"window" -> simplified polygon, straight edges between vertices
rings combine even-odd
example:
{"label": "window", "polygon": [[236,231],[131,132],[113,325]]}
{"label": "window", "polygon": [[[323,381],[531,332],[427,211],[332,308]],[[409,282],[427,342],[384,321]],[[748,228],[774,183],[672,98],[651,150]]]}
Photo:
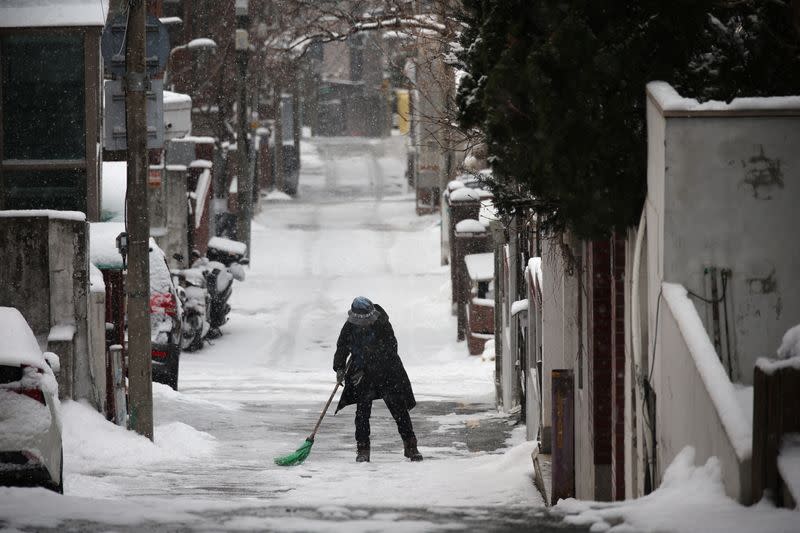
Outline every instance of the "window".
{"label": "window", "polygon": [[82,34],[36,33],[5,35],[0,41],[0,49],[2,60],[2,100],[3,160],[30,160],[85,159],[85,96],[84,73],[84,39]]}

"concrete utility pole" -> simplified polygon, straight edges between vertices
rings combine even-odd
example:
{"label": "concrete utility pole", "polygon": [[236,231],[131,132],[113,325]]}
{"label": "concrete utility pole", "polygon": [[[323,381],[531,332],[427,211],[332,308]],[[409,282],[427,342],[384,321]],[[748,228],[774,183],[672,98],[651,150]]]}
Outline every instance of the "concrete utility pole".
{"label": "concrete utility pole", "polygon": [[253,190],[251,178],[247,133],[249,126],[247,114],[246,83],[249,48],[249,38],[247,29],[248,19],[248,0],[237,0],[235,5],[237,25],[235,37],[235,44],[238,73],[237,120],[238,124],[237,133],[237,198],[238,202],[237,239],[247,245],[248,255],[250,255],[250,235],[253,206]]}
{"label": "concrete utility pole", "polygon": [[149,230],[147,188],[148,158],[147,148],[146,93],[148,86],[145,58],[145,42],[146,0],[133,0],[129,4],[126,50],[126,80],[127,178],[127,200],[128,266],[127,279],[128,357],[130,428],[153,440],[153,424],[149,298]]}
{"label": "concrete utility pole", "polygon": [[274,188],[278,191],[283,191],[285,186],[284,173],[283,135],[283,117],[282,113],[283,107],[283,100],[282,93],[283,87],[282,83],[283,69],[278,69],[278,75],[274,82],[274,92],[276,100],[276,108],[274,120],[274,147],[275,151],[274,158],[274,169],[273,182]]}

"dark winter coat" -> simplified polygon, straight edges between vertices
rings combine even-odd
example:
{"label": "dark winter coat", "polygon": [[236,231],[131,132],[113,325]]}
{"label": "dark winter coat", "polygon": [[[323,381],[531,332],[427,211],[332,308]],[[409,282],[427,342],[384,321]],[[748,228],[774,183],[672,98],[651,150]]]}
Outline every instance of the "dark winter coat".
{"label": "dark winter coat", "polygon": [[[349,405],[391,396],[402,399],[408,409],[412,409],[416,403],[409,379],[397,351],[397,341],[387,314],[381,306],[374,305],[380,315],[373,325],[365,326],[357,326],[349,322],[345,323],[338,338],[336,352],[334,356],[333,369],[337,371],[346,367],[348,355],[352,355],[350,366],[347,371],[344,382],[345,386],[337,407],[336,412]],[[358,378],[359,372],[363,372],[363,377],[357,385],[353,382]]]}

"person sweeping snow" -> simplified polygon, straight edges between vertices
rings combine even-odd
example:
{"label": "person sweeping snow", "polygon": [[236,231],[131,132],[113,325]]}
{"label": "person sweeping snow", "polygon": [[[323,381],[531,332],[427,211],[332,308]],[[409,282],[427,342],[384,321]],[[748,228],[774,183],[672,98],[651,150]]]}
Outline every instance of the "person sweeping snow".
{"label": "person sweeping snow", "polygon": [[[404,445],[404,456],[413,461],[421,461],[423,458],[419,451],[409,412],[416,404],[410,381],[398,354],[396,338],[387,313],[381,306],[374,304],[366,297],[361,296],[354,298],[346,321],[339,336],[333,362],[333,368],[337,376],[337,382],[345,384],[336,412],[349,405],[356,404],[355,433],[357,448],[356,462],[368,462],[370,458],[370,418],[373,399],[383,399],[396,423]],[[347,365],[348,354],[351,361]]]}

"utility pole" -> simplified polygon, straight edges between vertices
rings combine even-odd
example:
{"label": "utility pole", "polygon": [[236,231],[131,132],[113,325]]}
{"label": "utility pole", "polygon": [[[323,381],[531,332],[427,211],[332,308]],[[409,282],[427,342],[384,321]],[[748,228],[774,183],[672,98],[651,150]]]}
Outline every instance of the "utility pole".
{"label": "utility pole", "polygon": [[249,128],[249,121],[247,115],[246,84],[248,57],[249,53],[248,19],[248,12],[249,4],[248,0],[236,0],[235,7],[237,26],[235,37],[235,46],[238,71],[237,120],[238,124],[237,133],[237,198],[238,202],[237,239],[247,245],[247,252],[251,257],[251,240],[250,235],[253,206],[253,195],[252,178],[250,168],[247,132]]}
{"label": "utility pole", "polygon": [[147,76],[145,58],[145,42],[146,0],[130,0],[129,7],[126,47],[126,71],[125,78],[126,100],[127,160],[127,196],[126,221],[128,237],[128,270],[127,274],[128,364],[130,427],[151,440],[153,439],[153,422],[149,301],[149,230],[147,188],[148,158],[147,147],[146,94],[149,84]]}
{"label": "utility pole", "polygon": [[283,69],[279,67],[278,74],[274,82],[274,90],[276,106],[274,122],[274,147],[275,151],[274,158],[274,169],[273,182],[274,186],[277,191],[284,191],[284,164],[283,141],[283,100],[282,96],[283,84]]}

